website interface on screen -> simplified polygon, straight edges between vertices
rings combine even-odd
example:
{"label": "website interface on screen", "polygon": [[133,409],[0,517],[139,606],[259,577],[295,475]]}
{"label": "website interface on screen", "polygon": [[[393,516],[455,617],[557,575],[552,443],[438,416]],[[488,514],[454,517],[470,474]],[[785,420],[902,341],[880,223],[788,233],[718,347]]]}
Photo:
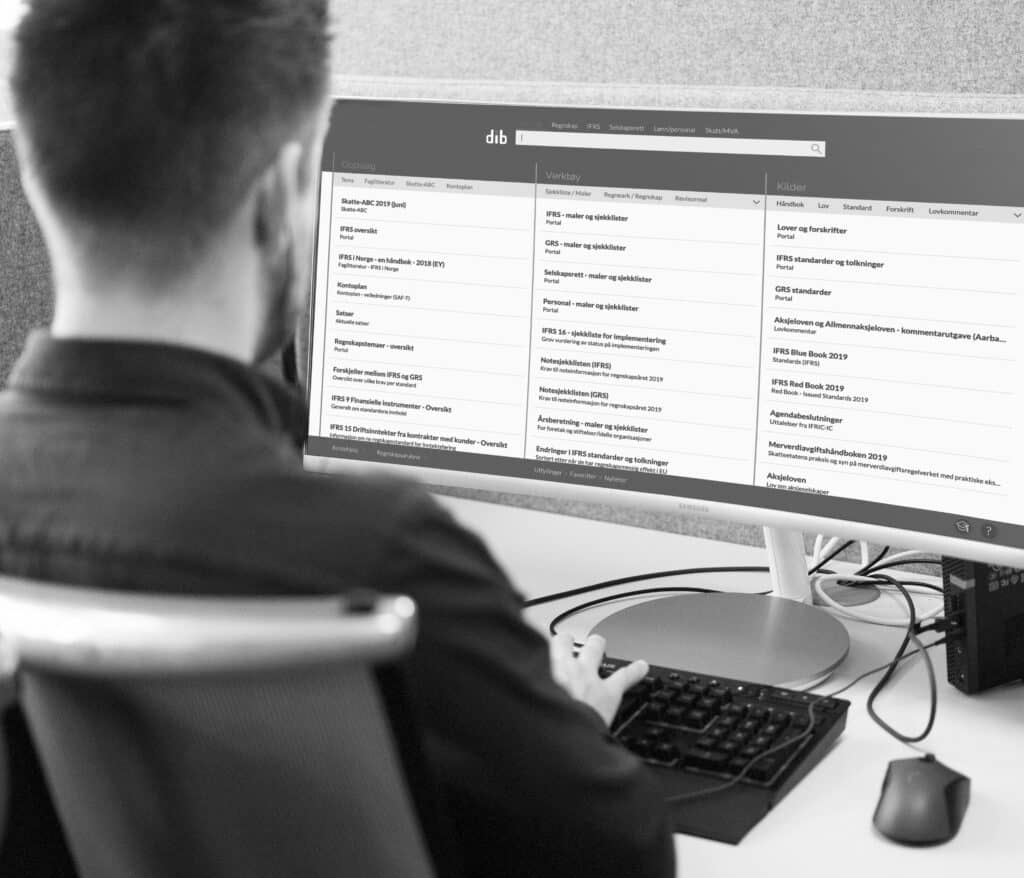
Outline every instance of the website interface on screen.
{"label": "website interface on screen", "polygon": [[1016,119],[653,111],[344,100],[335,105],[321,172],[310,353],[308,454],[543,480],[742,504],[1024,546],[1024,336],[1024,121]]}

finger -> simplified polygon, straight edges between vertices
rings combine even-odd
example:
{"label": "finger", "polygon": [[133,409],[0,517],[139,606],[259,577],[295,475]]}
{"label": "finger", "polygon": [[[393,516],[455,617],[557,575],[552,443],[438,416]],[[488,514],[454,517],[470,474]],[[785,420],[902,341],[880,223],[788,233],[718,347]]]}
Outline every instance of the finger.
{"label": "finger", "polygon": [[599,635],[590,635],[586,640],[580,650],[577,657],[581,670],[596,674],[604,658],[606,642],[605,638]]}
{"label": "finger", "polygon": [[553,635],[549,644],[549,650],[551,661],[553,667],[563,667],[572,661],[573,657],[573,640],[572,636],[569,632],[563,631]]}
{"label": "finger", "polygon": [[645,661],[637,660],[619,669],[609,676],[605,681],[606,686],[616,694],[620,696],[627,690],[641,681],[648,674],[649,666]]}

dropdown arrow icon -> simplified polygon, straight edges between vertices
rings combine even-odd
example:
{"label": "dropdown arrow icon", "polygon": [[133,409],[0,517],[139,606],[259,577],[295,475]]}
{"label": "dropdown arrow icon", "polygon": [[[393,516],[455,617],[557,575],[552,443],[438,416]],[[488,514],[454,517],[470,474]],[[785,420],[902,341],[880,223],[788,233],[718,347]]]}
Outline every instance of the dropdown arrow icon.
{"label": "dropdown arrow icon", "polygon": [[1022,213],[1020,212],[1014,212],[1014,216],[1017,218],[1021,218],[1022,217]]}
{"label": "dropdown arrow icon", "polygon": [[[756,199],[752,202],[756,205],[758,205],[760,204],[760,200],[756,200]],[[1020,214],[1017,214],[1017,216],[1020,216]]]}

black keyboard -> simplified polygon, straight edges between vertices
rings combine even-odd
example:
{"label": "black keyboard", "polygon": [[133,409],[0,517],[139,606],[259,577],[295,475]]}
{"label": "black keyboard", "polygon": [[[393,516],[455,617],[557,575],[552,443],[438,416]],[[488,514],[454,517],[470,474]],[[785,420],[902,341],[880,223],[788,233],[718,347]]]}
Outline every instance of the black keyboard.
{"label": "black keyboard", "polygon": [[[671,805],[675,831],[735,844],[821,760],[844,728],[849,701],[782,688],[653,666],[645,679],[627,692],[610,729],[620,743],[643,759],[655,774],[668,796],[684,796],[717,787],[722,789]],[[628,662],[607,658],[600,671],[604,677]]]}

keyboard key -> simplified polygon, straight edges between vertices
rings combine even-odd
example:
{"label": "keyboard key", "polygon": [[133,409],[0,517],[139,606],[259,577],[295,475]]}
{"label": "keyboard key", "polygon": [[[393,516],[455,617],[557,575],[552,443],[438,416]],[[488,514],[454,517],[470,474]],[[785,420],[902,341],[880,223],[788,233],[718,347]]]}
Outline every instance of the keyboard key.
{"label": "keyboard key", "polygon": [[697,708],[711,712],[717,712],[720,706],[720,701],[717,699],[709,697],[705,697],[699,699],[696,705]]}
{"label": "keyboard key", "polygon": [[697,748],[691,748],[686,753],[684,759],[686,765],[697,768],[716,770],[720,770],[726,765],[730,758],[724,753]]}
{"label": "keyboard key", "polygon": [[758,730],[761,724],[757,721],[752,719],[741,721],[738,727],[739,731],[749,734]]}
{"label": "keyboard key", "polygon": [[707,723],[710,716],[709,712],[704,710],[695,709],[687,711],[682,720],[683,724],[691,728],[703,728]]}
{"label": "keyboard key", "polygon": [[751,767],[747,775],[756,780],[765,781],[770,780],[778,771],[782,766],[783,760],[774,756],[767,756],[756,761]]}
{"label": "keyboard key", "polygon": [[726,738],[729,733],[728,729],[721,727],[721,720],[719,723],[708,731],[707,736],[716,741],[723,740]]}
{"label": "keyboard key", "polygon": [[733,774],[737,774],[745,769],[749,762],[749,760],[742,757],[732,757],[726,765],[725,770]]}
{"label": "keyboard key", "polygon": [[761,733],[769,738],[773,738],[780,734],[782,727],[780,724],[774,722],[768,724],[762,728]]}
{"label": "keyboard key", "polygon": [[666,742],[661,742],[654,747],[653,756],[657,759],[664,762],[673,762],[679,757],[679,749],[673,744]]}

